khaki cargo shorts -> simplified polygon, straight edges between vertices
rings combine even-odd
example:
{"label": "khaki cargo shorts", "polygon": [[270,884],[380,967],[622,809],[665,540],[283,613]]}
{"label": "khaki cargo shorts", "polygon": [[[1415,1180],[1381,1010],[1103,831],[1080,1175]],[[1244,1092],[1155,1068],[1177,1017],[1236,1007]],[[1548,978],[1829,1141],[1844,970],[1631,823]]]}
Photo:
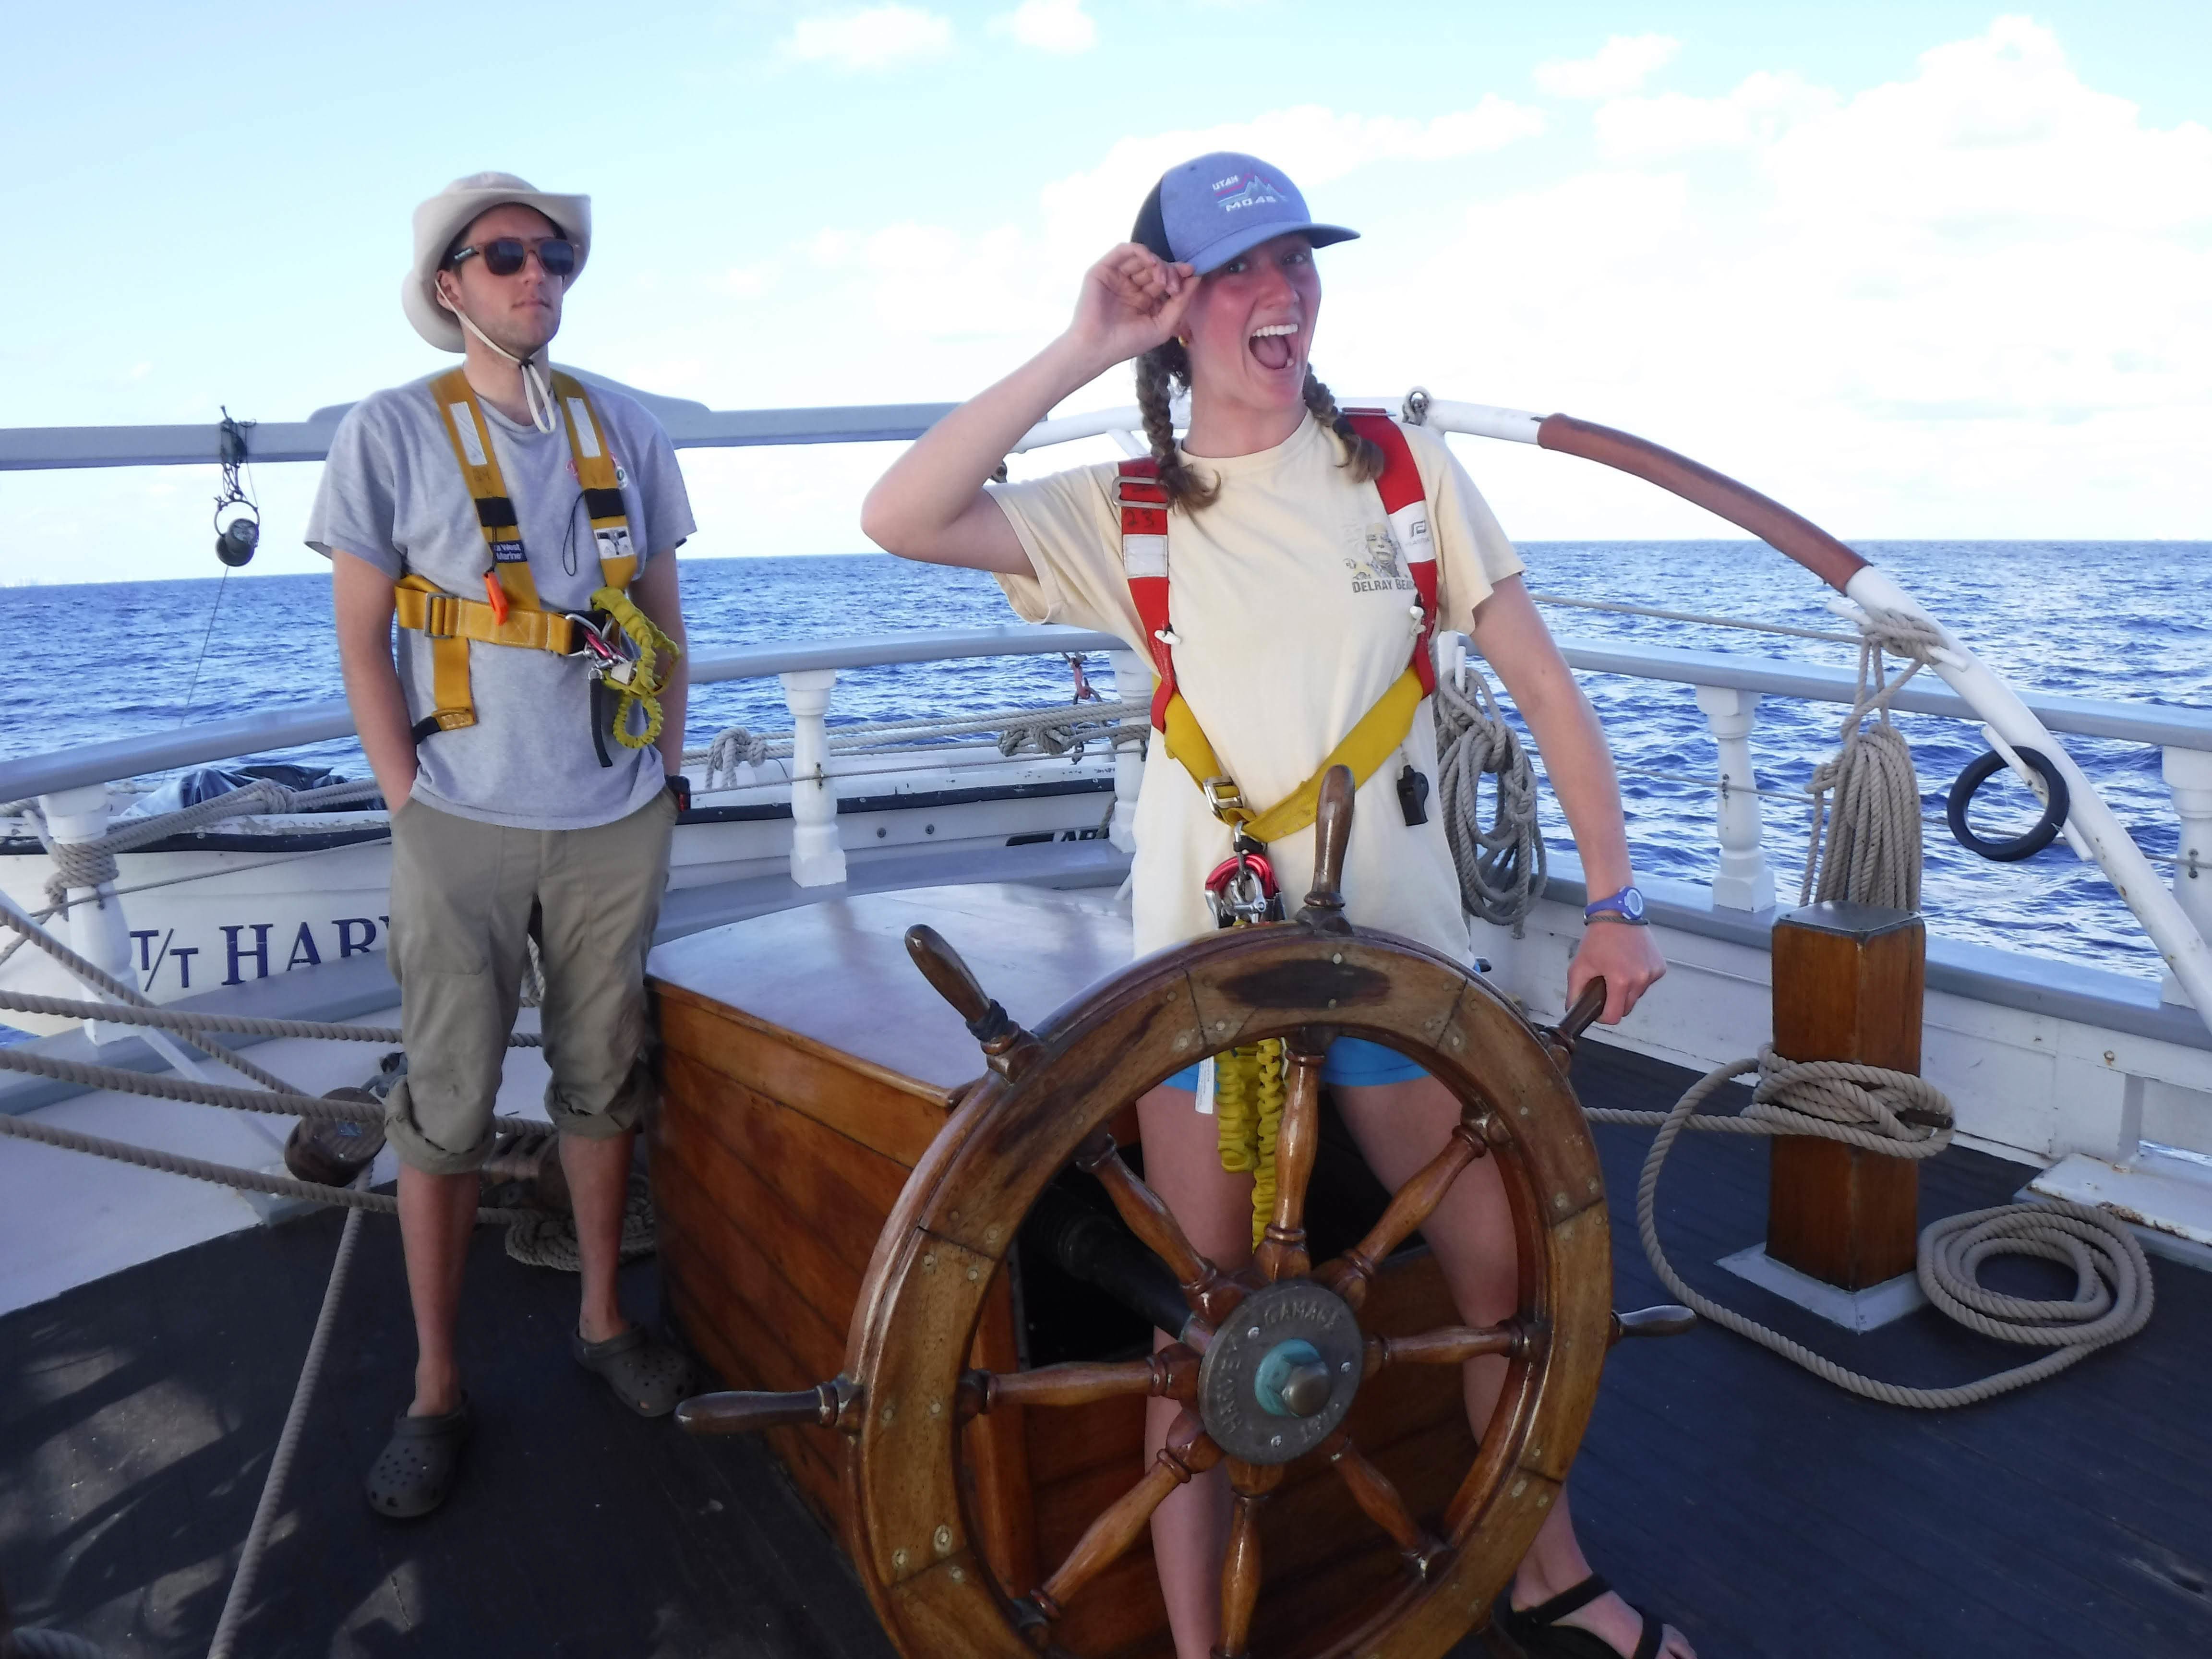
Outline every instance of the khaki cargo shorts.
{"label": "khaki cargo shorts", "polygon": [[389,963],[402,992],[402,1024],[410,1070],[388,1097],[386,1131],[398,1158],[432,1175],[474,1172],[490,1152],[495,1100],[520,1001],[532,909],[538,910],[545,990],[540,1012],[550,1078],[544,1105],[560,1133],[609,1139],[634,1128],[653,1098],[642,974],[667,878],[675,802],[665,791],[626,817],[593,829],[528,831],[463,818],[410,799],[394,815]]}

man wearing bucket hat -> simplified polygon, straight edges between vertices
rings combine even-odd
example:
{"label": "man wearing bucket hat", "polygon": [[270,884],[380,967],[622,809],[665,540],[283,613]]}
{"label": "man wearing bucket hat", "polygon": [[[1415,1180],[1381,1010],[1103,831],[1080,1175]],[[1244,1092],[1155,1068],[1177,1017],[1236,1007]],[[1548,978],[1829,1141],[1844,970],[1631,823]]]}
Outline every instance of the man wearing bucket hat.
{"label": "man wearing bucket hat", "polygon": [[681,806],[685,688],[675,549],[696,527],[668,437],[635,400],[551,368],[545,356],[591,246],[590,198],[539,191],[512,174],[485,173],[459,179],[418,207],[402,308],[418,333],[464,366],[363,398],[335,433],[306,539],[332,561],[336,618],[348,695],[365,752],[392,812],[389,964],[401,988],[408,1071],[388,1100],[385,1132],[400,1158],[399,1212],[418,1343],[414,1397],[367,1480],[370,1504],[395,1518],[428,1514],[448,1492],[472,1420],[453,1351],[464,1264],[505,1055],[533,941],[542,969],[546,1098],[575,1216],[583,1290],[574,1356],[642,1415],[671,1412],[688,1382],[683,1361],[622,1316],[616,1279],[636,1126],[651,1097],[641,971],[666,879],[672,830]]}

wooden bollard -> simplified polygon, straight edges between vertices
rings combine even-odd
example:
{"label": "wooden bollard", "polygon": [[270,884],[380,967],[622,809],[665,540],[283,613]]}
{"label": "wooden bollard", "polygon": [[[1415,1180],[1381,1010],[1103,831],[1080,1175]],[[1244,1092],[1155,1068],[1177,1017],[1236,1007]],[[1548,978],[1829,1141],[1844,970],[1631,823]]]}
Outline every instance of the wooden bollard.
{"label": "wooden bollard", "polygon": [[[1793,911],[1778,920],[1772,935],[1772,1028],[1775,1050],[1788,1060],[1850,1061],[1914,1073],[1920,1072],[1926,929],[1917,913],[1838,902],[1824,902]],[[1820,1139],[1790,1135],[1771,1140],[1767,1255],[1847,1292],[1864,1290],[1914,1269],[1917,1227],[1917,1164]]]}

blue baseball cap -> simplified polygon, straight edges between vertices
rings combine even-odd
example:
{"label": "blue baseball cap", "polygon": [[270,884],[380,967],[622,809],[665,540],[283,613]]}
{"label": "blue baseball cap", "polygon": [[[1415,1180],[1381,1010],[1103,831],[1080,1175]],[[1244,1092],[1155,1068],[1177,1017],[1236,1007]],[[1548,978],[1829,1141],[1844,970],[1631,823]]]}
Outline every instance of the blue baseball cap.
{"label": "blue baseball cap", "polygon": [[1281,171],[1249,155],[1217,151],[1171,167],[1154,186],[1140,210],[1131,238],[1165,261],[1188,263],[1198,275],[1206,275],[1264,241],[1285,234],[1303,232],[1316,247],[1358,238],[1355,230],[1313,222],[1302,195]]}

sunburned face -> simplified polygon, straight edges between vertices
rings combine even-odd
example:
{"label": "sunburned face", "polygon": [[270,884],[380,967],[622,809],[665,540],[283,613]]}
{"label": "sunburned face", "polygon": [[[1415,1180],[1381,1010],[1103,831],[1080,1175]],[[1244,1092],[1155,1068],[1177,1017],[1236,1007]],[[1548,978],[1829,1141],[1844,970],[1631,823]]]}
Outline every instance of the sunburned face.
{"label": "sunburned face", "polygon": [[1195,401],[1240,404],[1255,410],[1286,411],[1303,407],[1303,389],[1322,290],[1310,244],[1303,233],[1293,233],[1262,243],[1206,276],[1185,319]]}
{"label": "sunburned face", "polygon": [[538,243],[562,234],[550,219],[532,208],[510,204],[491,209],[472,222],[459,240],[462,246],[480,247],[498,238],[516,240],[532,251],[516,271],[507,276],[494,276],[483,256],[466,258],[457,267],[439,271],[435,281],[449,301],[458,301],[472,322],[493,341],[518,358],[530,358],[554,337],[560,326],[564,281],[546,272],[534,252]]}

